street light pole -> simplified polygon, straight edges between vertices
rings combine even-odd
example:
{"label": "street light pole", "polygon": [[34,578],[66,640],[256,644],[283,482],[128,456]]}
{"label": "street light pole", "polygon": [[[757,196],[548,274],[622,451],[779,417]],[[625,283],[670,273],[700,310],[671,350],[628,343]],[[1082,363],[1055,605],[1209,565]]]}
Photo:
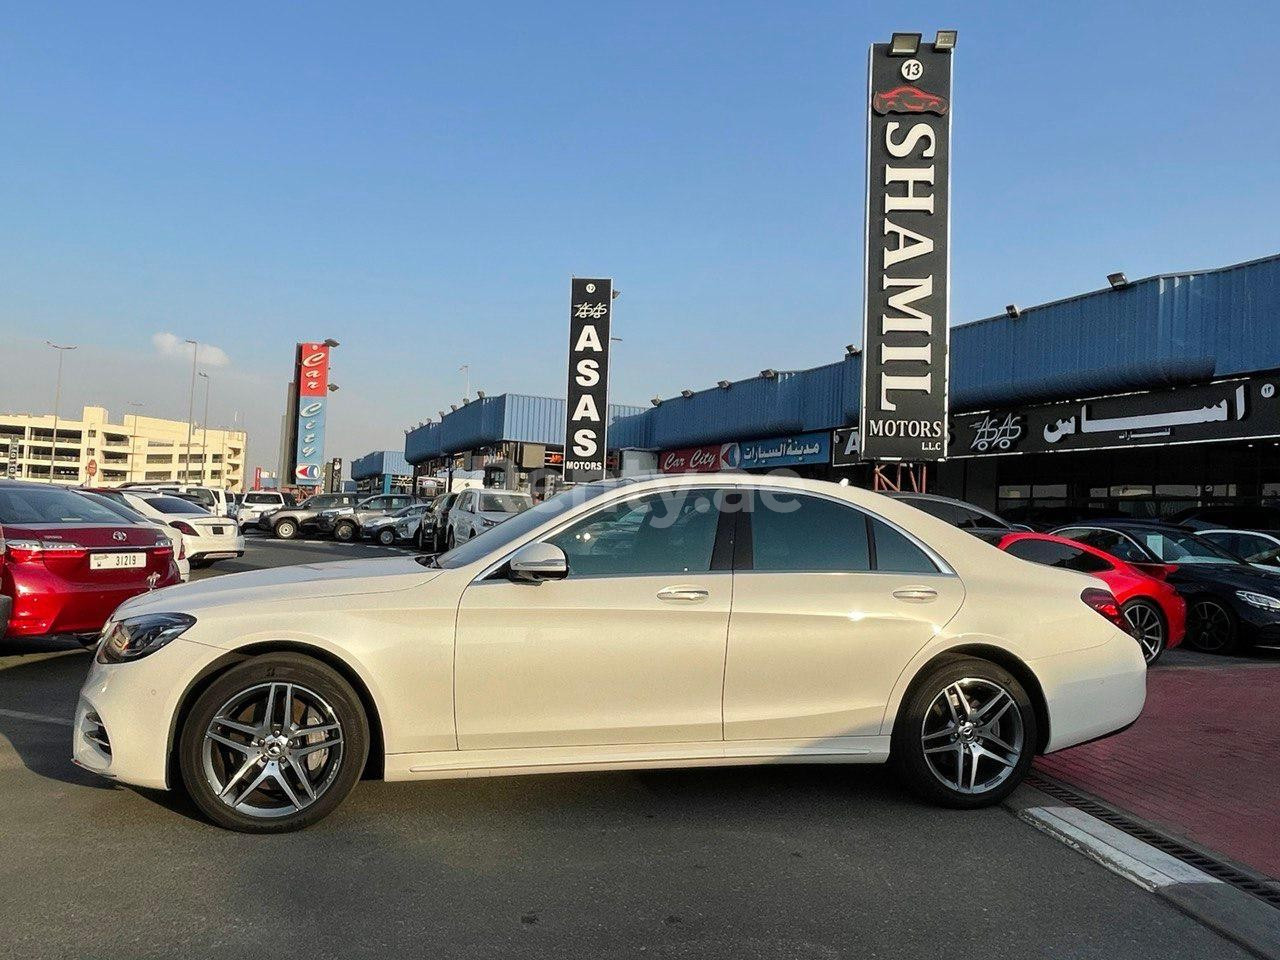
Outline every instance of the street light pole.
{"label": "street light pole", "polygon": [[184,479],[189,482],[190,474],[190,458],[193,428],[194,408],[194,398],[197,368],[198,350],[198,341],[187,338],[184,342],[193,345],[193,355],[192,372],[189,396],[189,410],[187,439],[184,460],[184,478],[180,478],[180,483]]}
{"label": "street light pole", "polygon": [[205,380],[206,386],[206,392],[202,425],[202,448],[201,471],[201,482],[207,485],[209,469],[207,458],[207,436],[211,379],[206,372],[200,372],[199,376]]}
{"label": "street light pole", "polygon": [[74,345],[59,345],[47,340],[46,344],[58,352],[58,368],[55,395],[53,431],[51,447],[50,466],[50,473],[49,480],[51,484],[55,482],[55,471],[56,447],[59,417],[61,381],[62,380],[63,360],[66,352],[78,348]]}
{"label": "street light pole", "polygon": [[127,401],[128,406],[134,408],[132,429],[130,435],[130,464],[128,472],[128,479],[130,483],[135,480],[136,461],[137,418],[138,414],[137,411],[144,406],[141,402],[133,401]]}

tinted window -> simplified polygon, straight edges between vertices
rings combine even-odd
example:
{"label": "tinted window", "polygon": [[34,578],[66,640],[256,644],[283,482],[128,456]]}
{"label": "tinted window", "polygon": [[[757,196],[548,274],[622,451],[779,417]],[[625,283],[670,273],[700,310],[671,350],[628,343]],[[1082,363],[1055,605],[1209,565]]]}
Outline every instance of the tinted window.
{"label": "tinted window", "polygon": [[244,495],[244,503],[249,504],[276,504],[280,502],[280,498],[278,494],[261,493],[255,493],[251,492]]}
{"label": "tinted window", "polygon": [[1058,535],[1084,543],[1127,562],[1136,563],[1151,563],[1153,558],[1128,538],[1114,531],[1095,529],[1063,530]]}
{"label": "tinted window", "polygon": [[208,511],[198,504],[189,500],[177,497],[160,496],[146,498],[146,502],[154,509],[165,514],[180,514],[207,515]]}
{"label": "tinted window", "polygon": [[1112,565],[1102,558],[1085,550],[1047,540],[1031,539],[1023,539],[1010,544],[1005,550],[1012,555],[1039,564],[1073,570],[1085,573],[1097,573],[1113,569]]}
{"label": "tinted window", "polygon": [[873,518],[872,523],[876,555],[875,569],[884,572],[932,574],[939,572],[937,566],[927,554],[903,534],[886,523]]}
{"label": "tinted window", "polygon": [[1007,528],[1006,524],[971,508],[958,504],[921,498],[908,498],[901,498],[908,504],[950,524],[962,529],[997,528]]}
{"label": "tinted window", "polygon": [[677,497],[653,495],[613,504],[591,514],[548,540],[564,551],[568,559],[569,577],[634,576],[662,574],[703,573],[709,571],[720,512],[715,505],[713,492],[704,490]]}
{"label": "tinted window", "polygon": [[755,499],[751,515],[753,542],[753,568],[758,571],[866,571],[870,569],[866,515],[857,509],[818,497],[770,494]]}
{"label": "tinted window", "polygon": [[525,497],[510,493],[485,493],[481,495],[481,503],[480,508],[481,512],[520,513],[531,506],[531,500]]}
{"label": "tinted window", "polygon": [[121,523],[121,516],[104,505],[70,491],[54,488],[45,489],[21,487],[0,488],[0,524],[47,523]]}

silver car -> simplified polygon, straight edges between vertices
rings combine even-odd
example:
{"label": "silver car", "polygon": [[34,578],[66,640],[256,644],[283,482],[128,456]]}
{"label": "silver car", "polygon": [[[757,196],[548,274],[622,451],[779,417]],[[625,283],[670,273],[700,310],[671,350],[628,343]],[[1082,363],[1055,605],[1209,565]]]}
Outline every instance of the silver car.
{"label": "silver car", "polygon": [[376,518],[363,525],[360,532],[362,536],[367,536],[384,546],[390,546],[398,541],[416,539],[422,519],[431,504],[423,502],[402,508],[389,515]]}

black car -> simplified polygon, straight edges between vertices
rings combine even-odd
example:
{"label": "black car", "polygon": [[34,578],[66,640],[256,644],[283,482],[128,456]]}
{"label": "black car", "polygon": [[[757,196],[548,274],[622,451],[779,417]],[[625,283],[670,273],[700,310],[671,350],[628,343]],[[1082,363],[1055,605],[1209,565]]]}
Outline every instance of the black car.
{"label": "black car", "polygon": [[1204,652],[1229,653],[1247,645],[1280,643],[1280,575],[1262,571],[1188,529],[1170,524],[1134,521],[1106,521],[1071,525],[1055,530],[1053,534],[1091,545],[1171,583],[1187,602],[1186,644]]}
{"label": "black car", "polygon": [[1026,525],[1010,523],[997,515],[965,501],[938,495],[912,492],[892,492],[887,495],[929,514],[992,544],[998,544],[1003,537],[1013,532],[1027,532],[1032,529]]}
{"label": "black car", "polygon": [[1243,504],[1212,504],[1207,506],[1189,508],[1174,515],[1169,522],[1195,530],[1227,529],[1260,531],[1274,533],[1280,532],[1280,507]]}
{"label": "black car", "polygon": [[438,495],[423,515],[417,534],[417,547],[424,552],[437,552],[443,547],[449,512],[458,496],[458,491]]}

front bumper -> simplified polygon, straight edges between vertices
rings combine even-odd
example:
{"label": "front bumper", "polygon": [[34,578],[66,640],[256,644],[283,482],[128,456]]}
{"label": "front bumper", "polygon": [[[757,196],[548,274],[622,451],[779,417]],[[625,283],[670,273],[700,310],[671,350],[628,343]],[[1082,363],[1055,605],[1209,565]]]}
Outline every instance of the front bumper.
{"label": "front bumper", "polygon": [[168,760],[177,708],[184,693],[208,666],[227,652],[179,637],[153,654],[136,661],[119,664],[100,664],[95,659],[81,691],[73,728],[72,759],[80,767],[100,775],[142,787],[168,789]]}

